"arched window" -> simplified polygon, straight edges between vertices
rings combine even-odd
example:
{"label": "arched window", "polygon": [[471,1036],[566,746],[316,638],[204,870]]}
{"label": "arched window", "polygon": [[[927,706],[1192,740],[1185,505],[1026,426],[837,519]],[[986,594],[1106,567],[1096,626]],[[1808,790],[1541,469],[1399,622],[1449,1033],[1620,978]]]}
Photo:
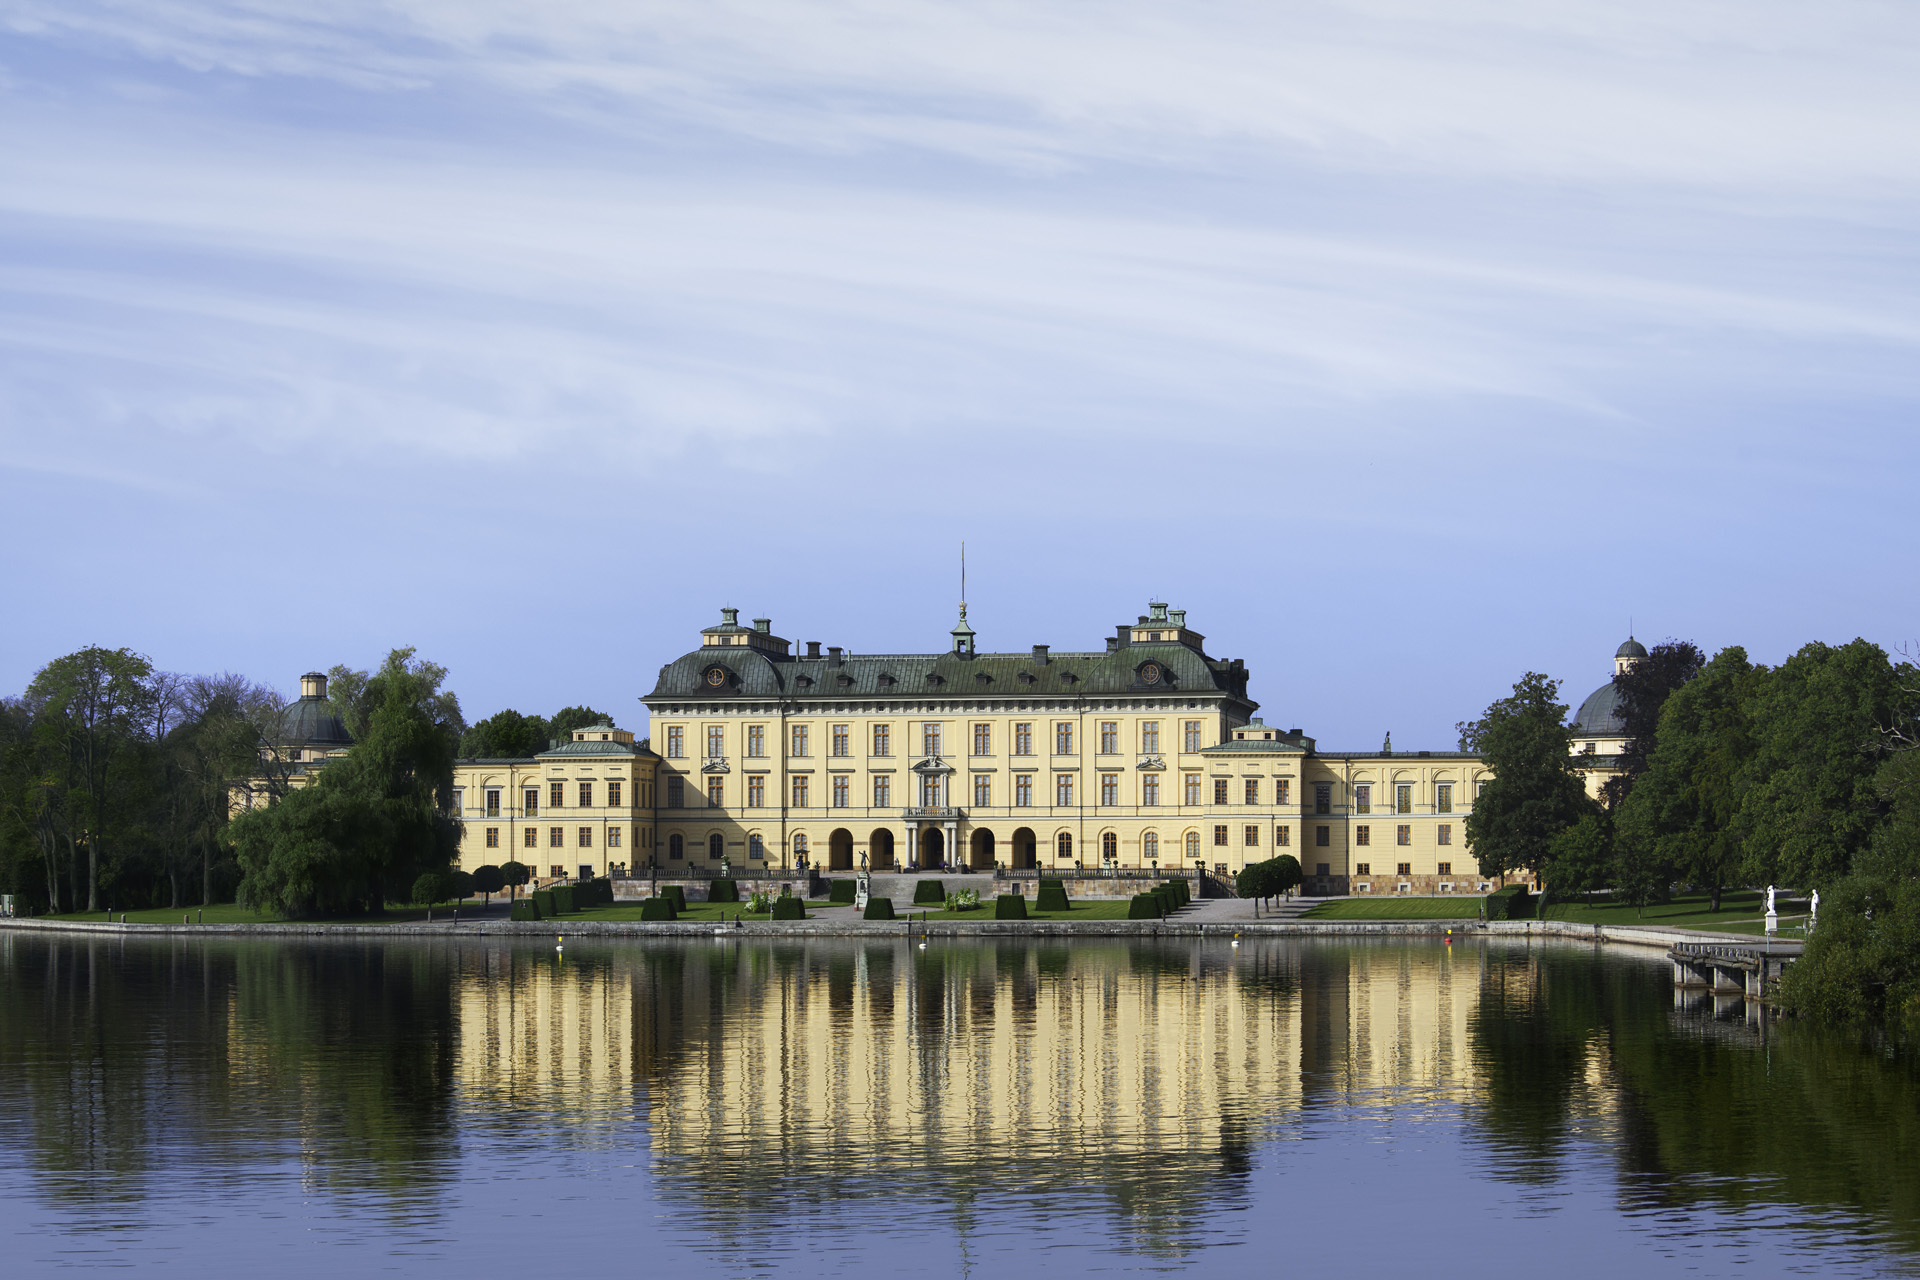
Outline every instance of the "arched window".
{"label": "arched window", "polygon": [[682,860],[684,856],[684,840],[682,835],[676,833],[670,836],[669,845],[669,859],[674,860]]}
{"label": "arched window", "polygon": [[808,844],[807,837],[803,834],[796,834],[793,838],[793,851],[796,863],[803,863],[808,855]]}
{"label": "arched window", "polygon": [[1150,861],[1157,861],[1159,854],[1157,832],[1147,831],[1142,838],[1142,849],[1143,857]]}
{"label": "arched window", "polygon": [[1200,856],[1200,837],[1198,831],[1187,833],[1185,839],[1186,855],[1188,859],[1197,861]]}
{"label": "arched window", "polygon": [[1073,850],[1073,839],[1071,834],[1063,832],[1057,836],[1057,859],[1071,859]]}
{"label": "arched window", "polygon": [[718,832],[709,836],[709,858],[717,863],[723,856],[724,849],[723,838]]}
{"label": "arched window", "polygon": [[1102,855],[1103,859],[1117,859],[1118,845],[1117,834],[1110,831],[1103,833],[1101,840]]}
{"label": "arched window", "polygon": [[751,860],[765,860],[765,852],[763,838],[758,834],[749,835],[748,848],[748,855]]}

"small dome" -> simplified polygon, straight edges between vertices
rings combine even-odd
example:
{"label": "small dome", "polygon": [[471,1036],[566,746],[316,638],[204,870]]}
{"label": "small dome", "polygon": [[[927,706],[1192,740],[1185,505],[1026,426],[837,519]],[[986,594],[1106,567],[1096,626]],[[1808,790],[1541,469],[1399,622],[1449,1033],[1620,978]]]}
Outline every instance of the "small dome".
{"label": "small dome", "polygon": [[353,741],[342,720],[326,697],[308,695],[297,700],[287,707],[281,718],[280,739],[282,745],[324,748],[349,746]]}
{"label": "small dome", "polygon": [[1645,658],[1649,655],[1647,649],[1635,639],[1631,637],[1616,650],[1616,659],[1623,658]]}
{"label": "small dome", "polygon": [[1579,737],[1617,737],[1625,734],[1626,727],[1618,712],[1618,693],[1616,687],[1610,682],[1593,691],[1581,705],[1574,719],[1574,736]]}

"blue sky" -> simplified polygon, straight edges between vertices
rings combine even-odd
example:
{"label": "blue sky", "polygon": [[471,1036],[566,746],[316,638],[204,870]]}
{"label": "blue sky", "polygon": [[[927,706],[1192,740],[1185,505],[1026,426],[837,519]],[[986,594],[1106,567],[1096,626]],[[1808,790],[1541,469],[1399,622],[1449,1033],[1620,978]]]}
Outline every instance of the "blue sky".
{"label": "blue sky", "polygon": [[1437,746],[1529,668],[1564,677],[1572,702],[1603,681],[1626,626],[1777,660],[1809,639],[1911,641],[1920,376],[1920,11],[1897,3],[1192,3],[776,4],[0,0],[0,556],[9,588],[0,687],[17,691],[47,659],[87,643],[134,646],[176,671],[239,670],[292,691],[299,672],[411,645],[448,666],[469,716],[590,702],[639,727],[638,695],[727,603],[789,635],[876,653],[945,646],[963,537],[981,648],[1090,648],[1156,596],[1185,609],[1216,655],[1246,658],[1265,714],[1336,747]]}

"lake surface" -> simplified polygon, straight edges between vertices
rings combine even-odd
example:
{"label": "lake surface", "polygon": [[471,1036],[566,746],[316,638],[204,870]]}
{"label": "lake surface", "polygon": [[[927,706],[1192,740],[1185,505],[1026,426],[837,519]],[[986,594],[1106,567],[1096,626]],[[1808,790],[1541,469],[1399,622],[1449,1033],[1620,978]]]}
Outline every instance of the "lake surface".
{"label": "lake surface", "polygon": [[447,1274],[1028,1275],[1085,1271],[1457,1275],[1882,1275],[1920,1272],[1920,1082],[1910,1060],[1795,1026],[1678,1005],[1659,954],[1524,942],[945,941],[673,942],[364,941],[103,939],[0,933],[0,1223],[8,1275],[127,1265],[193,1275]]}

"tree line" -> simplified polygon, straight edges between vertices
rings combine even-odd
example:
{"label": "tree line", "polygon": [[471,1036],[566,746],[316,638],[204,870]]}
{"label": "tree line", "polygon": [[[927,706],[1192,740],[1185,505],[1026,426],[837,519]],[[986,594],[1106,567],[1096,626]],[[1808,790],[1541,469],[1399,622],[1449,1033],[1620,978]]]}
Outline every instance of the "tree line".
{"label": "tree line", "polygon": [[1625,744],[1597,799],[1588,794],[1558,682],[1530,672],[1478,719],[1460,726],[1463,745],[1482,754],[1493,773],[1464,825],[1483,875],[1532,871],[1553,896],[1605,892],[1636,907],[1667,900],[1682,887],[1705,893],[1716,912],[1727,888],[1776,884],[1823,895],[1820,922],[1804,959],[1790,971],[1786,995],[1796,1007],[1850,1017],[1920,1016],[1920,721],[1920,671],[1862,639],[1844,645],[1808,644],[1775,668],[1755,663],[1736,645],[1709,658],[1692,642],[1669,640],[1613,680]]}

